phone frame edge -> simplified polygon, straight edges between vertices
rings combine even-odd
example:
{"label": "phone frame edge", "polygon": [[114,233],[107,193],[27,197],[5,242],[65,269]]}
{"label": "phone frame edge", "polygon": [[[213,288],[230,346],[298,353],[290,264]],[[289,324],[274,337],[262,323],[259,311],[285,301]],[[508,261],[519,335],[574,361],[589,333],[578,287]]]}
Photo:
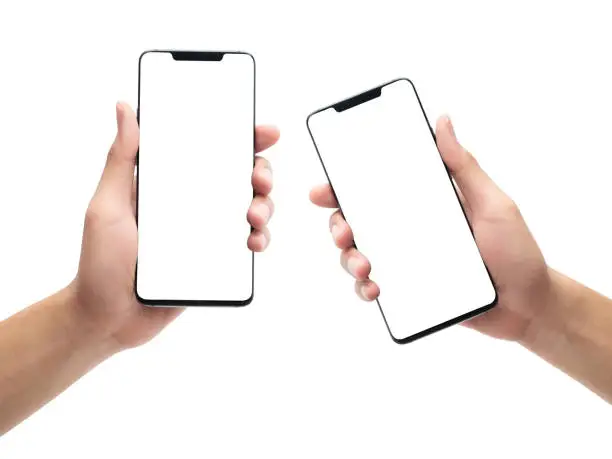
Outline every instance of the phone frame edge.
{"label": "phone frame edge", "polygon": [[[473,310],[426,329],[403,338],[399,338],[393,335],[378,298],[375,299],[384,321],[388,332],[393,341],[398,344],[407,344],[480,315],[490,310],[498,304],[498,289],[488,267],[483,258],[483,263],[492,285],[495,293],[495,297],[491,303],[487,305],[479,307]],[[432,137],[437,150],[437,143],[435,133],[428,118],[415,85],[409,78],[404,77],[400,77],[382,84],[336,102],[314,111],[307,116],[306,121],[306,125],[311,139],[320,162],[332,191],[338,203],[338,207],[344,218],[344,215],[341,205],[334,188],[317,145],[310,127],[310,121],[313,116],[328,109],[333,108],[337,105],[360,96],[366,93],[383,88],[399,81],[405,80],[411,85],[414,91],[422,113],[429,128]],[[457,201],[462,211],[474,241],[476,240],[472,226],[468,218],[464,207],[461,202],[456,187],[453,182],[451,173],[445,163],[444,166],[453,187]],[[354,243],[355,249],[358,246]]]}
{"label": "phone frame edge", "polygon": [[[199,306],[210,307],[243,307],[253,302],[255,291],[254,292],[255,283],[255,255],[252,251],[251,256],[252,275],[251,278],[251,295],[247,298],[243,300],[172,300],[152,299],[144,298],[139,295],[137,287],[138,265],[138,257],[136,260],[133,289],[136,298],[142,305],[153,307],[195,307]],[[256,61],[252,53],[244,51],[195,51],[205,53],[242,54],[249,56],[253,62],[253,169],[255,165],[256,151],[255,147],[256,143],[255,133],[256,121]],[[159,53],[190,52],[193,50],[163,49],[150,49],[142,52],[139,57],[138,62],[138,86],[137,119],[139,126],[140,124],[141,69],[142,58],[149,53]],[[139,149],[136,158],[136,205],[135,214],[136,224],[138,227],[139,177],[140,173],[139,160]],[[253,190],[253,197],[256,195]],[[250,230],[253,231],[252,225]]]}

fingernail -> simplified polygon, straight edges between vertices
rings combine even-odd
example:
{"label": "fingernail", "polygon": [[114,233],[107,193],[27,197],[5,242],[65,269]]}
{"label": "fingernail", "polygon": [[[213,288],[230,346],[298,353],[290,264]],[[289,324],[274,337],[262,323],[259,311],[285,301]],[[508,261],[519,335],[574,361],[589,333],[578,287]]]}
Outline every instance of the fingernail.
{"label": "fingernail", "polygon": [[364,299],[368,300],[369,298],[367,294],[367,288],[365,284],[360,286],[360,293],[363,299]]}
{"label": "fingernail", "polygon": [[341,229],[339,225],[335,224],[334,224],[331,229],[332,237],[333,235],[334,240],[338,240],[338,237],[339,239],[341,233]]}
{"label": "fingernail", "polygon": [[347,268],[350,273],[354,276],[356,277],[357,275],[356,271],[357,271],[359,265],[359,261],[357,257],[350,257],[347,263]]}

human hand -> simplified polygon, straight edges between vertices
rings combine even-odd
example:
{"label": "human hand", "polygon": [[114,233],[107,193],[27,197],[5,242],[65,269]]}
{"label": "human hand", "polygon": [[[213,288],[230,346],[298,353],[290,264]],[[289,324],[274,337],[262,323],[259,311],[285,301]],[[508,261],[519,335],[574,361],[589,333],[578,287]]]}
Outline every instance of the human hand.
{"label": "human hand", "polygon": [[[438,148],[457,185],[459,195],[473,230],[478,247],[495,283],[498,293],[498,305],[484,314],[469,320],[465,324],[491,336],[504,339],[517,340],[523,336],[532,320],[546,304],[551,290],[550,273],[540,250],[524,221],[517,206],[490,178],[480,167],[475,158],[458,143],[450,119],[443,117],[438,120],[436,127],[436,136]],[[355,286],[357,294],[366,301],[373,301],[380,293],[380,288],[369,276],[371,267],[367,258],[354,247],[353,232],[337,209],[330,218],[330,228],[335,243],[341,250],[341,264],[356,280]],[[320,207],[337,208],[338,204],[328,183],[311,189],[310,200]]]}
{"label": "human hand", "polygon": [[[91,330],[113,340],[118,350],[143,344],[159,333],[164,327],[181,313],[183,308],[146,307],[137,301],[134,292],[134,281],[137,253],[137,227],[135,217],[135,161],[139,143],[139,128],[135,114],[128,105],[120,103],[117,107],[117,136],[110,150],[100,182],[86,213],[80,263],[77,276],[69,287],[73,291],[80,314],[86,321]],[[247,213],[247,219],[254,229],[249,236],[247,243],[250,250],[258,252],[265,250],[270,240],[267,224],[273,212],[273,204],[268,195],[272,188],[272,175],[269,162],[265,158],[257,156],[251,182],[256,194]],[[279,131],[273,127],[258,126],[255,133],[257,153],[263,151],[276,143],[279,137]]]}

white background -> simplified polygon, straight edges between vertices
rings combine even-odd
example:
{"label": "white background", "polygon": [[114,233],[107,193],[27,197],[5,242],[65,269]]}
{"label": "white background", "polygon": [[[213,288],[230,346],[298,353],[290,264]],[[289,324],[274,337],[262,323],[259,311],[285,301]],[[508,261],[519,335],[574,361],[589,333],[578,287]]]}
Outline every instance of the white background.
{"label": "white background", "polygon": [[164,47],[249,49],[257,59],[257,121],[278,123],[283,139],[268,153],[275,170],[273,241],[266,254],[257,257],[256,299],[250,307],[235,310],[201,309],[188,311],[153,343],[107,361],[40,412],[0,440],[1,457],[123,458],[360,457],[610,457],[611,408],[584,388],[514,344],[495,341],[459,326],[402,348],[391,341],[375,306],[358,302],[328,232],[328,212],[308,205],[308,188],[325,178],[305,128],[305,116],[316,108],[402,74],[414,79],[431,119],[447,110],[453,117],[458,135],[492,176],[519,204],[551,265],[608,295],[612,295],[612,224],[610,202],[612,70],[609,65],[609,12],[586,2],[571,8],[563,2],[512,2],[502,9],[497,2],[311,2],[102,2],[3,2],[0,8],[0,39],[3,44],[0,78],[0,165],[2,317],[7,316],[67,284],[76,271],[84,211],[97,183],[115,129],[114,108],[116,99],[137,100],[137,57],[144,48]]}

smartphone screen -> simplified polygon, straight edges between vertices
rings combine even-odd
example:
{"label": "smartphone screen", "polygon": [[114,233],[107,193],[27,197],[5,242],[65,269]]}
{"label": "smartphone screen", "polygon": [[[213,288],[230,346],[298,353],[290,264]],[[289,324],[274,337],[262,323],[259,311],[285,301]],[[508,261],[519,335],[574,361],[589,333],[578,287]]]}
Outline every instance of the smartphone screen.
{"label": "smartphone screen", "polygon": [[390,333],[396,342],[405,343],[480,313],[493,306],[496,300],[496,292],[480,254],[451,180],[435,144],[435,140],[413,84],[409,80],[400,79],[313,113],[308,120],[308,126],[320,158],[343,214],[353,231],[356,247],[370,260],[372,267],[370,278],[377,282],[381,291],[378,302]]}
{"label": "smartphone screen", "polygon": [[140,135],[137,188],[138,254],[135,291],[138,297],[144,304],[159,305],[241,305],[249,303],[253,294],[253,255],[246,246],[251,229],[246,217],[253,194],[251,179],[254,162],[254,115],[255,65],[253,57],[247,53],[226,52],[149,51],[141,55],[139,66],[139,113]]}

